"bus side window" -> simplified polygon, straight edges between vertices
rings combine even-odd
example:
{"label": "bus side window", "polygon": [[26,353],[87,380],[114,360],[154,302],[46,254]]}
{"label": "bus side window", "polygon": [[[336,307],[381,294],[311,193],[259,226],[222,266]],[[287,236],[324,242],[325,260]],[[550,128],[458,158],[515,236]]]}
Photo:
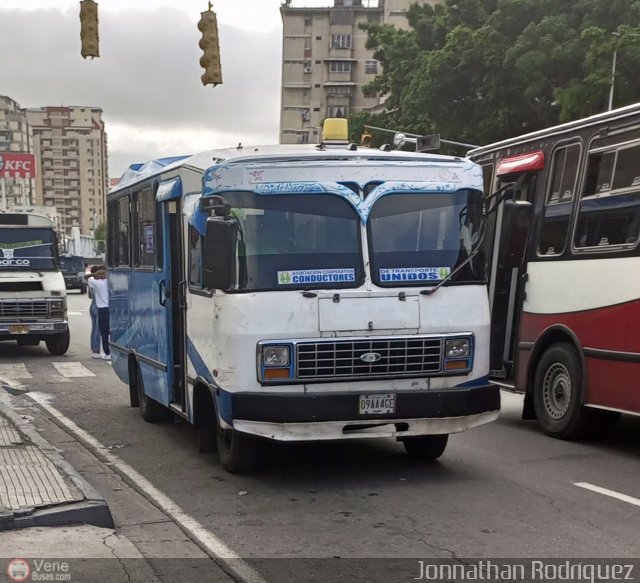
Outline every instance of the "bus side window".
{"label": "bus side window", "polygon": [[203,237],[191,224],[189,227],[189,282],[191,287],[199,288],[199,289],[203,288],[203,270],[202,259]]}
{"label": "bus side window", "polygon": [[114,268],[130,266],[130,213],[129,196],[126,195],[109,203],[108,226],[109,230],[108,237],[108,243],[109,247],[108,256],[109,265]]}
{"label": "bus side window", "polygon": [[538,255],[543,256],[561,255],[565,248],[571,219],[580,150],[579,144],[572,144],[555,150],[552,157],[550,173],[551,177],[546,198],[544,212],[538,246]]}
{"label": "bus side window", "polygon": [[[632,245],[637,243],[639,237],[640,213],[640,180],[636,176],[640,162],[640,146],[635,145],[616,150],[614,145],[609,152],[591,154],[588,166],[588,174],[580,205],[574,243],[577,248],[601,248],[616,245]],[[593,188],[596,167],[598,176]]]}

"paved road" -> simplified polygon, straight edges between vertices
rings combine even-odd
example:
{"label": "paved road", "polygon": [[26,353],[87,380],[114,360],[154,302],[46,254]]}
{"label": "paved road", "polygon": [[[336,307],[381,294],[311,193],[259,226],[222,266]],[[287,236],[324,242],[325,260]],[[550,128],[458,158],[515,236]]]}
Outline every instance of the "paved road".
{"label": "paved road", "polygon": [[[428,464],[411,461],[400,445],[390,441],[353,441],[342,444],[270,445],[264,451],[261,470],[251,475],[230,475],[218,466],[215,454],[197,455],[195,430],[182,423],[153,425],[143,422],[137,410],[128,406],[127,387],[118,380],[108,363],[91,359],[88,347],[89,322],[87,297],[73,294],[69,298],[72,345],[66,356],[53,358],[43,348],[19,348],[13,343],[0,344],[0,376],[9,376],[29,390],[49,394],[51,405],[102,443],[243,558],[296,557],[442,557],[639,557],[640,507],[640,419],[627,417],[610,437],[596,442],[570,443],[546,438],[534,424],[519,421],[520,397],[503,393],[503,412],[499,422],[454,437],[440,462]],[[582,482],[606,489],[605,494],[574,485]],[[615,492],[631,498],[615,499]]]}

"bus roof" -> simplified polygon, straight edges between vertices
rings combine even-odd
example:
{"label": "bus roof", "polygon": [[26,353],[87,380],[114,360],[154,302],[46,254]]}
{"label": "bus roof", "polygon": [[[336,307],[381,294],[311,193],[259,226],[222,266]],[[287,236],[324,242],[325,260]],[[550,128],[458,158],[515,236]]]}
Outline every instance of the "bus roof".
{"label": "bus roof", "polygon": [[164,172],[181,168],[191,168],[204,173],[209,168],[222,164],[226,165],[286,162],[291,163],[304,163],[343,160],[342,161],[359,161],[366,160],[372,162],[378,161],[382,163],[404,162],[425,163],[431,166],[440,165],[467,169],[475,164],[470,161],[459,157],[400,151],[385,151],[365,148],[349,149],[348,147],[320,149],[317,145],[274,145],[231,148],[207,151],[191,156],[179,156],[154,160],[141,164],[134,164],[124,173],[118,184],[109,193],[115,193]]}
{"label": "bus roof", "polygon": [[55,222],[45,216],[35,214],[26,212],[24,213],[16,213],[0,211],[0,227],[29,227],[52,228],[55,226]]}
{"label": "bus roof", "polygon": [[625,107],[601,113],[588,117],[543,129],[479,147],[471,150],[467,152],[467,156],[474,158],[490,152],[522,144],[529,141],[538,140],[552,135],[565,133],[573,131],[577,129],[600,124],[606,121],[615,121],[640,112],[640,102]]}

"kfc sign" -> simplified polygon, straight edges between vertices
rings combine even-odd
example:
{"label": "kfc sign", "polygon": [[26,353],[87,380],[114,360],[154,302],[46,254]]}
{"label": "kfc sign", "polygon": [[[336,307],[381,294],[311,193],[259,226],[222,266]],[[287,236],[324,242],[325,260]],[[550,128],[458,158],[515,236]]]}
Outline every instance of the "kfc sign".
{"label": "kfc sign", "polygon": [[0,177],[14,177],[31,178],[36,176],[36,169],[35,156],[31,154],[15,153],[0,153]]}

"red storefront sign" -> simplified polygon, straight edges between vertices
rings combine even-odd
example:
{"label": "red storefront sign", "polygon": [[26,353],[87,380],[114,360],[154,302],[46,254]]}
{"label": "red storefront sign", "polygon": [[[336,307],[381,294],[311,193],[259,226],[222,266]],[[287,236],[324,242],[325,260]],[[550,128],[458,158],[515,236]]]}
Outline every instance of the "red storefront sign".
{"label": "red storefront sign", "polygon": [[15,153],[0,152],[0,177],[14,177],[31,178],[36,176],[36,166],[34,154]]}

